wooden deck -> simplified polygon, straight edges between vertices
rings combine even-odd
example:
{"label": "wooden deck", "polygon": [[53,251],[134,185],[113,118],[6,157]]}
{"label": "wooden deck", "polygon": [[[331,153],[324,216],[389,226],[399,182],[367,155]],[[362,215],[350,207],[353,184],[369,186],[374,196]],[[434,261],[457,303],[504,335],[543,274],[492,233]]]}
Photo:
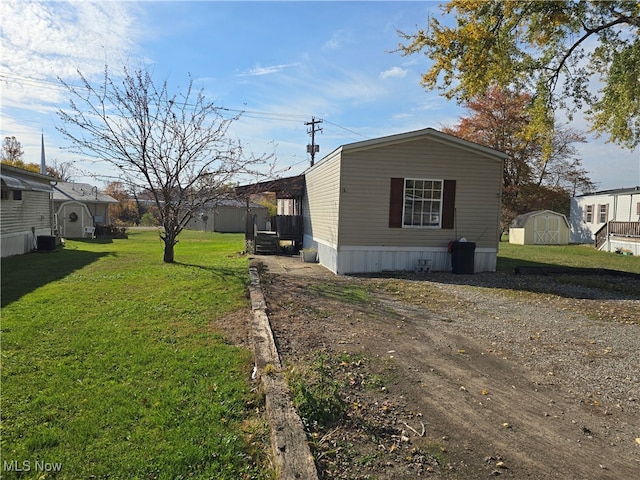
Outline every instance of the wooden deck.
{"label": "wooden deck", "polygon": [[630,222],[610,221],[602,226],[595,234],[595,248],[599,250],[603,249],[606,245],[608,241],[613,240],[634,243],[640,242],[640,222]]}
{"label": "wooden deck", "polygon": [[266,255],[276,255],[280,253],[280,241],[292,242],[294,250],[301,248],[303,237],[303,220],[302,216],[282,215],[272,217],[270,225],[276,229],[269,231],[263,231],[257,230],[257,227],[252,221],[246,225],[245,238],[248,251],[255,254]]}

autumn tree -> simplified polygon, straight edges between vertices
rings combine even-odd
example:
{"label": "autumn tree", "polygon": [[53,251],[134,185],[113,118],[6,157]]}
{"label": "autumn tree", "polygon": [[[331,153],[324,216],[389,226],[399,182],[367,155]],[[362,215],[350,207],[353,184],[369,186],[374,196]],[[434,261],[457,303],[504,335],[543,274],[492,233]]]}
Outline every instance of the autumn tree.
{"label": "autumn tree", "polygon": [[455,126],[442,129],[447,133],[502,151],[508,156],[504,162],[501,223],[504,230],[515,216],[532,210],[551,209],[568,214],[569,196],[577,191],[590,191],[593,186],[581,164],[575,144],[584,141],[584,137],[575,130],[554,125],[541,133],[536,126],[532,127],[532,119],[527,108],[533,100],[531,95],[493,88],[485,94],[472,99],[464,104],[469,113]]}
{"label": "autumn tree", "polygon": [[71,143],[73,151],[113,165],[126,188],[146,195],[155,203],[163,230],[161,235],[164,245],[164,262],[174,262],[174,250],[179,235],[198,209],[226,194],[226,186],[231,184],[238,175],[245,174],[255,176],[270,159],[268,155],[257,157],[244,151],[240,141],[229,136],[229,126],[240,117],[225,118],[222,113],[227,113],[207,99],[203,91],[194,89],[193,80],[189,79],[185,88],[172,93],[166,81],[156,84],[147,70],[143,68],[133,70],[125,67],[123,77],[119,78],[106,68],[100,83],[95,86],[78,70],[79,86],[61,81],[71,97],[68,109],[58,111],[64,125],[58,129]]}
{"label": "autumn tree", "polygon": [[[625,147],[635,148],[640,142],[640,2],[627,0],[590,1],[453,0],[442,7],[447,18],[454,16],[455,24],[451,26],[435,16],[428,19],[427,26],[414,33],[398,32],[405,43],[400,44],[399,51],[405,55],[424,53],[431,61],[431,66],[422,77],[422,84],[429,89],[440,89],[448,98],[464,102],[487,92],[492,86],[532,92],[535,100],[529,110],[539,123],[549,123],[555,108],[565,108],[569,114],[586,106],[593,132]],[[590,81],[599,81],[603,87],[596,93],[590,86]]]}
{"label": "autumn tree", "polygon": [[109,205],[110,217],[114,222],[126,225],[131,225],[139,223],[140,217],[136,203],[131,197],[125,186],[122,182],[111,182],[104,188],[104,193],[112,197],[118,201],[118,205]]}
{"label": "autumn tree", "polygon": [[20,143],[15,136],[8,136],[4,138],[2,146],[2,154],[1,163],[31,171],[40,173],[40,165],[33,163],[26,163],[23,159],[24,152]]}

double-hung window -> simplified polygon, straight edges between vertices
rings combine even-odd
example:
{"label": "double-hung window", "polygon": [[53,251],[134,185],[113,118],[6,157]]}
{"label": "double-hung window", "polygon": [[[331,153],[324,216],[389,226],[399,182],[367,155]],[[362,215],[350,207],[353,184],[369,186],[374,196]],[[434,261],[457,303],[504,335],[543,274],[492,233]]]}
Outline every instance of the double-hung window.
{"label": "double-hung window", "polygon": [[607,222],[608,212],[608,204],[604,204],[599,206],[599,222],[597,223],[605,223]]}
{"label": "double-hung window", "polygon": [[588,205],[586,206],[585,219],[586,223],[593,223],[593,205]]}
{"label": "double-hung window", "polygon": [[455,223],[455,212],[456,180],[450,179],[442,180],[394,177],[390,179],[389,220],[389,228],[415,228],[454,229]]}
{"label": "double-hung window", "polygon": [[406,178],[404,188],[403,226],[408,227],[423,227],[440,228],[442,215],[443,184],[443,180],[421,179],[414,179]]}

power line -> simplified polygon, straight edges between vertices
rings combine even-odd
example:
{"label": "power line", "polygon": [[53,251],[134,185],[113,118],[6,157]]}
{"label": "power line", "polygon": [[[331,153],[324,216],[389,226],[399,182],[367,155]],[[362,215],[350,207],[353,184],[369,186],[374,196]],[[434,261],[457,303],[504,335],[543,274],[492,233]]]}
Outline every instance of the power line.
{"label": "power line", "polygon": [[365,139],[369,139],[370,138],[360,133],[341,126],[325,119],[324,122],[337,127],[348,132],[363,138]]}
{"label": "power line", "polygon": [[[218,112],[226,112],[238,114],[242,118],[248,118],[275,121],[296,123],[303,119],[308,118],[309,114],[297,114],[281,112],[266,112],[223,107],[215,107]],[[65,86],[60,83],[45,79],[27,77],[13,73],[9,74],[5,73],[0,73],[0,81],[16,83],[27,87],[50,88],[54,88],[60,90],[65,90]],[[367,139],[365,135],[325,119],[312,117],[313,125],[324,122],[352,135],[362,138]],[[314,132],[310,131],[307,133],[313,133],[311,148],[316,151],[309,151],[312,155],[312,164],[314,161],[314,154],[317,152],[315,143]],[[354,137],[332,129],[327,129],[343,137],[353,139]],[[72,88],[83,88],[79,85],[68,85]],[[196,106],[193,104],[185,103],[185,106]],[[305,122],[306,126],[311,123]],[[322,129],[318,129],[317,131],[322,131]]]}

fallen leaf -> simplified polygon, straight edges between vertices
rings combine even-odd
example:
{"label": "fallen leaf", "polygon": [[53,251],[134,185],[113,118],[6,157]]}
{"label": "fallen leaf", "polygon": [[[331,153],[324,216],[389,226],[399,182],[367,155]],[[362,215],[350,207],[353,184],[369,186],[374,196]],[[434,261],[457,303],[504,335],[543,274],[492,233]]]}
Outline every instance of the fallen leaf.
{"label": "fallen leaf", "polygon": [[489,391],[485,389],[484,388],[481,392],[482,395],[488,395],[489,393]]}

